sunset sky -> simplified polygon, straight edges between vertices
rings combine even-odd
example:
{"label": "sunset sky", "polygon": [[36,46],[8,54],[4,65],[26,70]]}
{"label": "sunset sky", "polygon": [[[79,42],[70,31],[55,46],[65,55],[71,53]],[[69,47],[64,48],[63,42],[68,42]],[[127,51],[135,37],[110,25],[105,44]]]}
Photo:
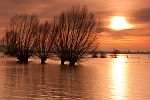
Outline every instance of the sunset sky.
{"label": "sunset sky", "polygon": [[[59,14],[60,12],[65,10],[73,6],[82,5],[86,5],[89,9],[91,11],[96,14],[96,17],[101,19],[100,20],[102,21],[102,25],[104,29],[103,33],[101,33],[100,44],[101,49],[106,50],[118,49],[125,50],[146,50],[146,51],[150,50],[150,1],[148,0],[0,0],[0,30],[1,34],[5,33],[3,32],[7,26],[9,21],[9,18],[13,15],[17,13],[21,13],[36,14],[41,19],[48,19]],[[133,27],[126,29],[116,30],[109,27],[111,23],[111,19],[115,16],[122,16],[126,18],[126,23],[129,24],[133,25]]]}

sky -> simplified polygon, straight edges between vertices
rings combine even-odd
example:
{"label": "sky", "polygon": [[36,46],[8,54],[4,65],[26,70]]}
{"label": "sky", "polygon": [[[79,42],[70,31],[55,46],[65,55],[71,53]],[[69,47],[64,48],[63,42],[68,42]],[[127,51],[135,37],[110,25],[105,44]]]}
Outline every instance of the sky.
{"label": "sky", "polygon": [[[3,36],[5,31],[4,31],[7,27],[9,23],[9,18],[14,15],[22,13],[33,14],[37,15],[40,19],[49,19],[54,17],[55,16],[59,15],[59,13],[73,6],[79,6],[85,5],[91,11],[95,14],[96,18],[100,19],[102,23],[102,27],[104,28],[103,32],[101,33],[100,42],[100,49],[105,50],[111,50],[115,49],[124,50],[139,50],[150,51],[150,45],[149,47],[150,41],[150,5],[149,0],[0,0],[0,31],[1,37]],[[110,21],[113,16],[122,16],[126,17],[127,22],[132,24],[135,27],[129,29],[121,30],[116,30],[109,28],[111,21]]]}

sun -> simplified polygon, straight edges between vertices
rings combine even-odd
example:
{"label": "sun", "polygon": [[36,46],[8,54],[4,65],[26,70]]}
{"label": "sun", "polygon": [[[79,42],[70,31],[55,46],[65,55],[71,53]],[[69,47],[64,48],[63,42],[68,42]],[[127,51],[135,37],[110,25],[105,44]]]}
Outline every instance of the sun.
{"label": "sun", "polygon": [[127,17],[121,16],[115,16],[111,18],[111,22],[109,26],[111,29],[118,30],[123,30],[133,28],[133,25],[129,23],[128,22],[126,18]]}

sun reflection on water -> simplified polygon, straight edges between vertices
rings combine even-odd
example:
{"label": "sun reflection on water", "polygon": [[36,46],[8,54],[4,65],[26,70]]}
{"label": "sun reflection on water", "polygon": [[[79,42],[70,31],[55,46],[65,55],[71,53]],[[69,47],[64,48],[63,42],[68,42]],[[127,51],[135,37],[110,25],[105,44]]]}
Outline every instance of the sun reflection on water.
{"label": "sun reflection on water", "polygon": [[112,100],[124,100],[125,96],[126,84],[126,72],[127,62],[126,64],[127,58],[124,56],[120,56],[117,58],[112,60],[111,64],[111,68],[110,72],[111,76],[110,74],[111,80],[111,87],[110,85],[112,97],[110,97],[114,99]]}

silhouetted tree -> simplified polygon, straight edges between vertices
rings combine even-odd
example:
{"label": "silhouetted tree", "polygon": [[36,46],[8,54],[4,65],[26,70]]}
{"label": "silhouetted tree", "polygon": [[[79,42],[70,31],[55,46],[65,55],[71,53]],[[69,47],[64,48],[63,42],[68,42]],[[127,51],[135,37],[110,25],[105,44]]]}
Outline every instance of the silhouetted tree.
{"label": "silhouetted tree", "polygon": [[98,51],[93,51],[92,53],[92,57],[95,58],[99,57],[98,56]]}
{"label": "silhouetted tree", "polygon": [[117,55],[120,51],[116,49],[115,48],[112,52],[113,56],[113,58],[117,58]]}
{"label": "silhouetted tree", "polygon": [[24,15],[16,15],[10,18],[10,23],[5,36],[6,46],[8,50],[8,53],[10,53],[16,56],[19,61],[19,62],[24,63],[28,63],[28,59],[32,54],[34,51],[35,47],[37,43],[36,34],[37,36],[38,28],[38,24],[39,22],[37,17],[33,15],[29,16],[31,15],[22,14]]}
{"label": "silhouetted tree", "polygon": [[55,42],[56,40],[57,33],[55,32],[54,31],[55,24],[55,20],[54,18],[54,23],[51,23],[47,21],[46,20],[43,24],[39,25],[39,31],[37,37],[38,41],[37,42],[38,45],[36,45],[36,50],[35,54],[41,59],[41,64],[45,64],[46,59],[49,57],[50,53],[52,53],[52,48],[54,44],[54,40]]}
{"label": "silhouetted tree", "polygon": [[84,55],[92,51],[95,47],[96,42],[99,36],[100,28],[99,23],[97,22],[95,17],[93,13],[89,12],[87,8],[85,7],[79,8],[81,7],[74,7],[66,11],[62,12],[58,18],[57,21],[57,27],[55,32],[59,33],[58,34],[57,41],[55,42],[54,49],[55,53],[61,60],[61,65],[65,65],[64,64],[65,61],[69,61],[69,65],[74,66],[76,62],[84,57]]}
{"label": "silhouetted tree", "polygon": [[106,53],[107,52],[103,51],[98,52],[100,53],[100,58],[106,58],[107,56],[106,57]]}
{"label": "silhouetted tree", "polygon": [[5,54],[7,54],[11,56],[15,56],[15,45],[14,45],[16,42],[16,34],[13,33],[15,32],[11,32],[7,31],[4,38],[3,37],[3,41],[2,41],[6,49]]}

